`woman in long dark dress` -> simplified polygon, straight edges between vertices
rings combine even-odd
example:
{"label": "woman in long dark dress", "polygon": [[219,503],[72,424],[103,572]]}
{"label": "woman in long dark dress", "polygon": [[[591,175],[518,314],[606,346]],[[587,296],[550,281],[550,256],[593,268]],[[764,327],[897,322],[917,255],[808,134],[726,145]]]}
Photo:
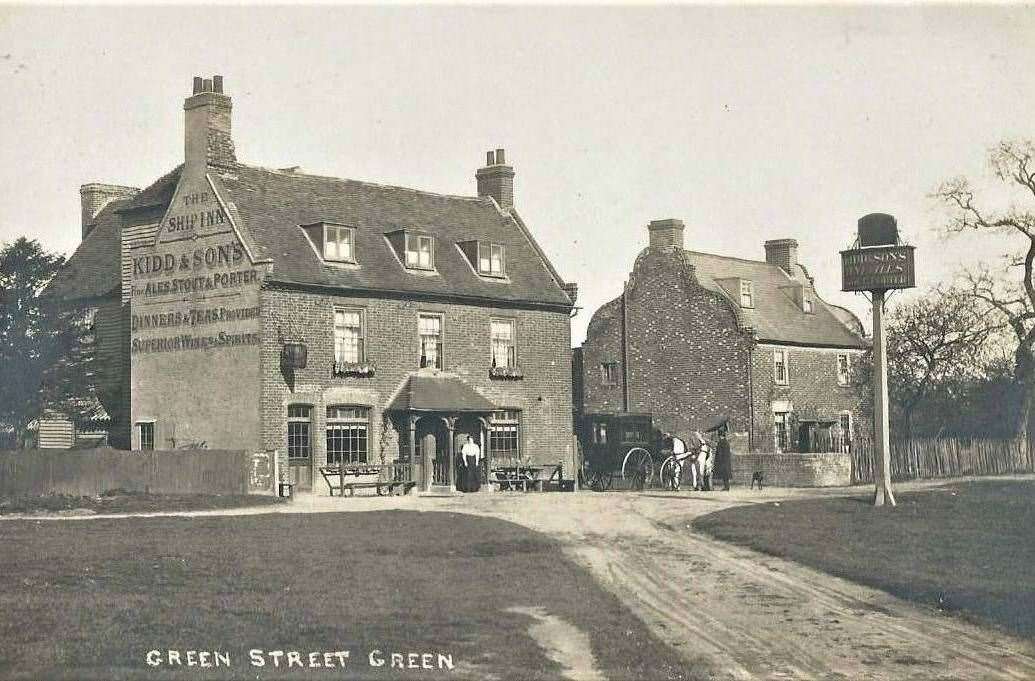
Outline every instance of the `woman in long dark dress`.
{"label": "woman in long dark dress", "polygon": [[467,441],[461,449],[462,468],[461,487],[461,491],[468,492],[478,492],[480,488],[480,465],[481,453],[480,448],[473,440],[472,436],[468,435]]}
{"label": "woman in long dark dress", "polygon": [[731,458],[731,451],[727,436],[727,430],[723,427],[719,432],[719,439],[715,451],[714,465],[713,474],[716,479],[723,479],[723,491],[730,491],[730,483],[732,463]]}

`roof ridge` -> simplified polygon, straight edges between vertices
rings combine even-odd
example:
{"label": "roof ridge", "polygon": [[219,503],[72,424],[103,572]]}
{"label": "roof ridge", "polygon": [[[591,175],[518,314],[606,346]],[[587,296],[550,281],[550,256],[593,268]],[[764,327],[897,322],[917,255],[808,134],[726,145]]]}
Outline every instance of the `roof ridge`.
{"label": "roof ridge", "polygon": [[778,268],[783,271],[779,266],[764,260],[758,260],[733,256],[724,255],[699,251],[695,251],[688,249],[684,249],[685,252],[691,255],[701,255],[705,256],[755,264]]}
{"label": "roof ridge", "polygon": [[450,194],[396,185],[375,182],[306,172],[300,172],[239,163],[238,166],[254,170],[287,177],[306,177],[355,184],[382,189],[400,190],[435,197],[464,200],[478,203],[488,203],[488,197],[473,196]]}

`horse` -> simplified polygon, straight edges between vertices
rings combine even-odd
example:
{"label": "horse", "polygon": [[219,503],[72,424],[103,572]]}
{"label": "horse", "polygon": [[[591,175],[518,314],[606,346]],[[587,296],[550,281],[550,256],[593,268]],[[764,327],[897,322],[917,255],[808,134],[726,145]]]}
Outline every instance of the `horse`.
{"label": "horse", "polygon": [[693,444],[683,452],[674,454],[670,457],[672,469],[671,486],[673,490],[678,490],[681,480],[683,467],[689,465],[691,487],[696,490],[709,489],[713,465],[713,457],[710,445],[701,432],[693,432]]}

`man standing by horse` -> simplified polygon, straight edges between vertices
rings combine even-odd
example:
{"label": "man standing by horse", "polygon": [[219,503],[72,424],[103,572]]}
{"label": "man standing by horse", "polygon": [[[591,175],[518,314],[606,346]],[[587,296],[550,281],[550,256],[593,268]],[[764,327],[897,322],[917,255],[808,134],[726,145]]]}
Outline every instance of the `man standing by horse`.
{"label": "man standing by horse", "polygon": [[728,425],[723,425],[718,430],[718,441],[715,451],[714,476],[718,479],[722,479],[724,484],[723,491],[729,491],[732,465],[732,456],[728,438]]}

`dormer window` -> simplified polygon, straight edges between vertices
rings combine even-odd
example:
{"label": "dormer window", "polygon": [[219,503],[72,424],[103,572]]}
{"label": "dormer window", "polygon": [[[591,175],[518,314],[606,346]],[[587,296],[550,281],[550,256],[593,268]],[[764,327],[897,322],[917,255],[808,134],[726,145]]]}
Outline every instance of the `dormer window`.
{"label": "dormer window", "polygon": [[478,274],[501,277],[505,275],[505,263],[504,248],[503,244],[478,242]]}
{"label": "dormer window", "polygon": [[740,303],[741,307],[748,308],[754,307],[754,301],[753,282],[749,280],[740,280]]}
{"label": "dormer window", "polygon": [[337,225],[323,224],[323,256],[325,260],[354,263],[355,259],[354,246],[355,242],[353,228]]}
{"label": "dormer window", "polygon": [[434,238],[430,236],[425,236],[407,233],[405,240],[405,264],[407,268],[430,270],[434,269]]}
{"label": "dormer window", "polygon": [[814,307],[812,298],[806,295],[803,299],[803,309],[805,313],[810,314],[814,313]]}

